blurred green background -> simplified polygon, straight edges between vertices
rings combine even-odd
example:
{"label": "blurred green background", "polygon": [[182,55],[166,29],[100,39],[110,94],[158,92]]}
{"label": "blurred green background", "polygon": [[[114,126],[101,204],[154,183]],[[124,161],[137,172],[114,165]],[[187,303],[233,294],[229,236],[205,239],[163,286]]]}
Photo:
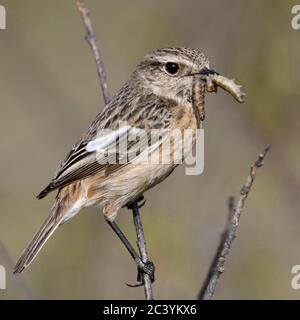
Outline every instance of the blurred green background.
{"label": "blurred green background", "polygon": [[[191,299],[196,296],[213,256],[227,217],[227,198],[231,195],[237,196],[252,163],[267,142],[273,145],[264,168],[260,171],[242,217],[237,239],[226,264],[226,270],[218,285],[215,298],[236,299],[287,298],[296,299],[300,297],[300,292],[291,288],[291,266],[300,263],[300,203],[299,100],[300,32],[291,28],[291,8],[295,1],[249,1],[227,0],[200,1],[158,0],[105,1],[87,0],[106,67],[110,91],[114,92],[121,86],[144,55],[159,47],[184,46],[201,49],[210,60],[212,67],[225,76],[236,78],[244,87],[247,97],[246,104],[238,105],[228,94],[221,92],[207,96],[206,103],[207,117],[205,125],[205,170],[201,176],[186,176],[182,167],[156,188],[146,193],[147,204],[141,210],[150,257],[155,262],[157,279],[154,285],[155,299]],[[124,282],[134,282],[136,275],[136,268],[129,255],[104,221],[101,211],[96,209],[84,210],[70,222],[59,228],[33,263],[19,278],[11,274],[11,259],[15,261],[24,247],[47,215],[53,201],[54,194],[39,202],[35,196],[51,179],[57,166],[103,105],[92,54],[84,39],[84,27],[73,0],[1,0],[7,11],[7,30],[0,30],[0,131],[1,135],[0,240],[7,254],[1,249],[0,261],[7,269],[7,290],[0,290],[0,299],[16,298],[59,299],[136,299],[144,297],[142,288],[132,289],[125,286]],[[116,220],[131,240],[136,241],[130,212],[124,208]]]}

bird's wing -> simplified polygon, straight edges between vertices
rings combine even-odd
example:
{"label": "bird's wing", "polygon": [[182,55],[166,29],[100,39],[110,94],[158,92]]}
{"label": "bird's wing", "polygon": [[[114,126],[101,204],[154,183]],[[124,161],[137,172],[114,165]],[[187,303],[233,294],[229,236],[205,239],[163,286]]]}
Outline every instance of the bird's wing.
{"label": "bird's wing", "polygon": [[[101,129],[101,118],[99,124],[99,118],[94,121],[86,135],[71,149],[65,160],[58,169],[54,177],[47,187],[40,192],[37,197],[40,199],[44,197],[50,192],[54,190],[65,186],[75,181],[80,180],[101,171],[106,175],[114,171],[118,170],[127,163],[131,161],[142,152],[151,147],[154,141],[156,147],[158,147],[157,141],[162,140],[162,135],[159,130],[163,130],[169,126],[169,121],[166,116],[162,119],[155,120],[157,123],[152,128],[158,129],[157,133],[153,135],[153,130],[145,129],[145,125],[127,116],[126,120],[131,124],[111,130]],[[149,109],[147,114],[150,118],[153,112]],[[156,108],[158,104],[153,104],[153,108]],[[166,135],[166,130],[163,134],[164,138]],[[147,120],[146,116],[143,120]]]}

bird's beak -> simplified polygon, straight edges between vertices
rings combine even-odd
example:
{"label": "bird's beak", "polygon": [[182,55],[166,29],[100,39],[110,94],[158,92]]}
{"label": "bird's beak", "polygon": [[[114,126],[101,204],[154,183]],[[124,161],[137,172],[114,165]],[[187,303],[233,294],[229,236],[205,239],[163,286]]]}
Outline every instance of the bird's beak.
{"label": "bird's beak", "polygon": [[204,68],[198,73],[197,74],[204,76],[214,75],[218,75],[220,74],[215,71],[215,70],[207,68],[206,66],[205,68]]}

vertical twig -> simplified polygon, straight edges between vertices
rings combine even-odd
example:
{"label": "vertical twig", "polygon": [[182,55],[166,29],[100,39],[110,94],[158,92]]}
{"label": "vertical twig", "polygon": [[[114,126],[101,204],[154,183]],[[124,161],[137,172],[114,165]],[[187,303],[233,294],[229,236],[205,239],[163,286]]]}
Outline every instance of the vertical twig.
{"label": "vertical twig", "polygon": [[[105,104],[109,103],[110,99],[104,66],[103,60],[102,60],[99,48],[93,28],[92,23],[90,16],[90,13],[86,7],[83,0],[76,0],[77,7],[80,13],[86,29],[86,34],[85,38],[89,45],[93,53],[95,59],[98,76],[100,81],[100,85],[104,100]],[[138,207],[137,202],[134,202],[131,206],[137,237],[137,242],[138,246],[141,256],[142,262],[147,262],[148,258],[144,236],[143,228]],[[147,274],[143,273],[145,296],[147,300],[153,299],[153,295],[151,279]]]}
{"label": "vertical twig", "polygon": [[86,8],[83,0],[76,0],[76,3],[79,11],[81,15],[86,28],[86,34],[85,38],[89,45],[93,53],[95,59],[98,76],[100,80],[100,84],[105,104],[108,104],[110,100],[110,96],[109,94],[104,65],[97,42],[90,16],[90,11]]}
{"label": "vertical twig", "polygon": [[[131,206],[132,210],[134,223],[136,231],[137,239],[137,243],[141,257],[141,258],[144,263],[148,262],[148,255],[146,245],[143,228],[139,210],[137,203],[138,202],[134,202]],[[143,278],[144,288],[146,300],[153,300],[153,297],[152,282],[149,275],[143,272],[142,276]]]}
{"label": "vertical twig", "polygon": [[226,258],[229,253],[233,242],[236,237],[237,230],[244,205],[253,184],[256,174],[257,169],[262,166],[265,157],[270,148],[269,144],[259,156],[255,163],[251,167],[250,172],[247,178],[245,185],[241,188],[240,193],[240,197],[238,202],[235,207],[233,203],[233,197],[229,202],[229,217],[227,225],[225,230],[222,236],[217,250],[208,272],[206,278],[198,295],[198,299],[206,300],[212,299],[219,279],[221,275],[224,271],[224,267]]}

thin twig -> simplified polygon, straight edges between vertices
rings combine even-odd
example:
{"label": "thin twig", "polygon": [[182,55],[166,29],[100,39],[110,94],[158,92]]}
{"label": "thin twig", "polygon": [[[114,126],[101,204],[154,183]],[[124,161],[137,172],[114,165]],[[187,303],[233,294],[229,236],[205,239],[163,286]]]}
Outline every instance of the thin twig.
{"label": "thin twig", "polygon": [[110,96],[109,94],[104,65],[97,42],[90,16],[90,12],[89,11],[86,7],[83,0],[76,0],[76,3],[79,11],[81,15],[86,28],[86,34],[85,38],[89,45],[93,53],[95,59],[97,70],[98,76],[100,80],[100,84],[105,104],[108,104],[110,100]]}
{"label": "thin twig", "polygon": [[[141,258],[144,263],[148,262],[148,256],[146,244],[144,234],[141,218],[137,202],[134,202],[131,206],[132,210],[134,223],[136,231],[137,239],[137,243],[141,257]],[[143,272],[142,275],[146,300],[153,300],[153,297],[152,282],[149,275]]]}
{"label": "thin twig", "polygon": [[[93,28],[89,10],[86,7],[83,0],[76,0],[77,7],[82,17],[84,24],[86,28],[86,34],[85,38],[89,45],[93,53],[96,63],[97,71],[100,82],[100,85],[104,100],[105,104],[109,104],[110,98],[103,61],[101,57],[100,51]],[[141,220],[137,202],[131,203],[131,208],[133,215],[134,222],[136,230],[137,240],[138,247],[140,252],[142,261],[147,263],[148,258],[144,236],[143,228]],[[143,273],[143,279],[145,294],[146,299],[149,300],[153,299],[153,295],[151,279],[147,274]]]}
{"label": "thin twig", "polygon": [[263,166],[265,157],[271,147],[268,145],[259,156],[255,163],[251,167],[250,172],[247,178],[245,185],[241,188],[240,193],[240,197],[238,202],[236,206],[234,206],[234,201],[231,197],[228,205],[229,209],[229,213],[228,222],[225,231],[221,237],[219,245],[213,260],[211,264],[205,280],[203,285],[198,295],[198,299],[205,300],[209,300],[213,297],[219,278],[224,271],[224,267],[226,258],[229,253],[233,242],[236,237],[237,230],[244,205],[253,184],[256,174],[257,169],[262,166]]}

